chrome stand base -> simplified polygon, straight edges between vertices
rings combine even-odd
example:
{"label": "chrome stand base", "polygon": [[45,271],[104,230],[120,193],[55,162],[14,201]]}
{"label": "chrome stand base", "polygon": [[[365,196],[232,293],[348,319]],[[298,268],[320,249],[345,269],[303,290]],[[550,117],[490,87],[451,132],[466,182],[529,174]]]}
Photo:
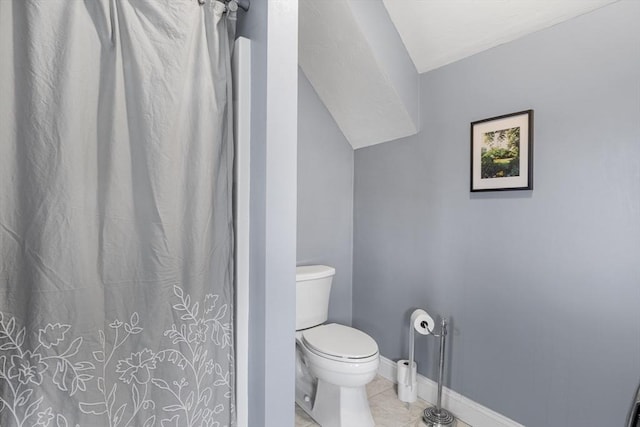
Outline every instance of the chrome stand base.
{"label": "chrome stand base", "polygon": [[423,420],[427,427],[433,427],[456,426],[456,420],[454,416],[448,411],[442,408],[439,409],[435,406],[428,408],[424,410],[423,415]]}

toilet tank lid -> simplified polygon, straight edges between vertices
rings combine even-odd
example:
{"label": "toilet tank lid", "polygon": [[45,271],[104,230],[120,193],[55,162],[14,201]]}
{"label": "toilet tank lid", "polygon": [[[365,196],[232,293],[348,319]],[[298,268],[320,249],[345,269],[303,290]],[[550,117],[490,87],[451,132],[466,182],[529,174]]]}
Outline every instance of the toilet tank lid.
{"label": "toilet tank lid", "polygon": [[296,281],[303,281],[319,279],[335,275],[335,269],[332,267],[324,265],[310,265],[306,266],[300,266],[296,267]]}

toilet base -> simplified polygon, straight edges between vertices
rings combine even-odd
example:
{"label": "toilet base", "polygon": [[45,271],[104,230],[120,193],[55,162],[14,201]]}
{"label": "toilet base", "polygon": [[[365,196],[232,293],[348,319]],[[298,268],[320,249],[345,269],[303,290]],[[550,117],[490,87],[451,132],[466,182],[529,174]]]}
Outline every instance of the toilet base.
{"label": "toilet base", "polygon": [[319,424],[323,427],[374,427],[375,425],[370,409],[365,387],[340,387],[326,382],[322,380],[318,380],[316,395],[312,411],[307,411],[308,405],[299,405]]}

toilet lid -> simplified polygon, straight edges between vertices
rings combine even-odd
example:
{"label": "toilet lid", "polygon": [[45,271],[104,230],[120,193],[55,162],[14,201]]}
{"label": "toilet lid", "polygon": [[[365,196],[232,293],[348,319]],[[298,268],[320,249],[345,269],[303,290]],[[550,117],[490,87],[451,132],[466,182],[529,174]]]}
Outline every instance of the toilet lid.
{"label": "toilet lid", "polygon": [[317,352],[336,357],[349,358],[366,358],[378,353],[378,348],[377,343],[367,334],[359,330],[347,326],[336,324],[328,324],[312,328],[303,332],[303,339],[306,345]]}

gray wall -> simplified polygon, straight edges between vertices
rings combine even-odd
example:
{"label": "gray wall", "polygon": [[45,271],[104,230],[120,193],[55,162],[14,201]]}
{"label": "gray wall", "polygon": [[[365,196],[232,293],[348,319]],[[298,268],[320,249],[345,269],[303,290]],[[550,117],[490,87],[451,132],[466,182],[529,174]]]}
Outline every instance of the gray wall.
{"label": "gray wall", "polygon": [[294,425],[293,411],[295,368],[294,349],[295,319],[295,234],[296,212],[297,86],[289,84],[297,77],[297,0],[272,0],[268,2],[253,0],[249,12],[240,16],[238,34],[252,39],[252,108],[251,142],[250,307],[249,401],[249,427],[285,427]]}
{"label": "gray wall", "polygon": [[[382,355],[395,360],[405,356],[407,314],[416,306],[451,319],[448,387],[527,426],[621,426],[640,377],[640,25],[640,1],[626,0],[421,76],[423,132],[417,136],[355,151],[354,325],[371,334],[379,343]],[[469,122],[529,108],[535,109],[534,191],[469,194]],[[436,339],[419,339],[417,347],[420,373],[436,379]]]}
{"label": "gray wall", "polygon": [[298,154],[297,265],[323,264],[335,267],[336,271],[331,294],[329,320],[350,325],[352,317],[352,270],[353,236],[353,150],[313,88],[303,72],[299,69],[298,88]]}

